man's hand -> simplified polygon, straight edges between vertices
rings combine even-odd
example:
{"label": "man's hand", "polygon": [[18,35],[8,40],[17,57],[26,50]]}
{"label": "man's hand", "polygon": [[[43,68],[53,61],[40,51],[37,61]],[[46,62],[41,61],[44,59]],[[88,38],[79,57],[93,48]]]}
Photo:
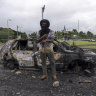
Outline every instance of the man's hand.
{"label": "man's hand", "polygon": [[46,42],[53,43],[53,39],[47,39],[43,40],[43,42]]}
{"label": "man's hand", "polygon": [[40,38],[47,39],[48,35],[49,34],[46,34],[44,35]]}
{"label": "man's hand", "polygon": [[45,40],[42,40],[41,43],[46,43],[47,42],[46,38]]}
{"label": "man's hand", "polygon": [[48,35],[49,34],[46,34],[41,37],[37,39],[37,43],[42,42],[42,40],[43,40],[47,39]]}

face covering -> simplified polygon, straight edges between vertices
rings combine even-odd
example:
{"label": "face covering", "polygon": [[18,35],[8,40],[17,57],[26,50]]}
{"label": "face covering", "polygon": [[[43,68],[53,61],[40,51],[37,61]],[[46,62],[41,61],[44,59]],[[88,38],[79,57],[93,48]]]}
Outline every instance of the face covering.
{"label": "face covering", "polygon": [[[39,31],[40,35],[41,38],[44,34],[49,34],[50,28],[49,30],[50,22],[48,20],[44,19],[40,21],[41,30]],[[43,23],[47,23],[44,25],[43,27]]]}

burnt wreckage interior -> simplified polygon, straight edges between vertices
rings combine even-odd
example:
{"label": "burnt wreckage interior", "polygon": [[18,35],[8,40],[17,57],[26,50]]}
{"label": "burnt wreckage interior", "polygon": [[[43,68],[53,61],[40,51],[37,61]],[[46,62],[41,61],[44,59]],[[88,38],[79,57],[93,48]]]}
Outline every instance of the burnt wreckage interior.
{"label": "burnt wreckage interior", "polygon": [[19,40],[15,41],[13,45],[12,46],[12,50],[29,50],[33,51],[33,41],[31,40],[24,39],[26,40]]}
{"label": "burnt wreckage interior", "polygon": [[[65,71],[69,69],[77,72],[83,71],[87,69],[88,71],[93,72],[95,71],[93,71],[94,69],[94,62],[91,60],[86,58],[84,50],[74,45],[75,46],[70,46],[69,44],[64,41],[63,42],[59,42],[56,40],[54,41],[57,41],[53,43],[54,45],[53,49],[54,51],[54,56],[56,65],[56,69],[60,71]],[[34,65],[33,67],[38,68],[40,67],[38,63],[38,56],[36,55],[31,56],[34,53],[39,51],[39,47],[38,44],[37,44],[35,39],[23,39],[25,40],[19,39],[21,40],[14,40],[14,43],[13,41],[11,45],[10,43],[10,46],[9,51],[4,54],[3,56],[4,66],[6,66],[12,69],[17,68],[19,68],[19,62],[22,58],[17,59],[19,55],[20,52],[23,52],[24,55],[27,51],[29,57],[29,54],[33,59]],[[17,57],[16,59],[15,56],[16,58],[15,53],[18,54]],[[50,64],[49,63],[48,68],[50,68]],[[23,56],[22,54],[21,58]],[[24,57],[25,59],[27,58],[25,57]],[[3,48],[4,50],[4,45]],[[27,62],[26,63],[27,65]]]}

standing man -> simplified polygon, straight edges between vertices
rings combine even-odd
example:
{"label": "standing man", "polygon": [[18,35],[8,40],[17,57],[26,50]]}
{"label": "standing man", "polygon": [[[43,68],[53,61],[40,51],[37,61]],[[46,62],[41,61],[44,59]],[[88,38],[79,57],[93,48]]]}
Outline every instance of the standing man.
{"label": "standing man", "polygon": [[54,38],[54,34],[53,31],[49,29],[50,23],[48,20],[44,19],[40,21],[41,30],[39,32],[37,38],[37,42],[41,43],[40,44],[40,48],[41,46],[40,51],[40,55],[42,62],[43,75],[41,76],[41,80],[48,79],[47,68],[46,62],[47,56],[49,60],[51,65],[52,76],[54,80],[57,80],[56,73],[55,61],[54,60],[53,47],[52,43],[55,37]]}

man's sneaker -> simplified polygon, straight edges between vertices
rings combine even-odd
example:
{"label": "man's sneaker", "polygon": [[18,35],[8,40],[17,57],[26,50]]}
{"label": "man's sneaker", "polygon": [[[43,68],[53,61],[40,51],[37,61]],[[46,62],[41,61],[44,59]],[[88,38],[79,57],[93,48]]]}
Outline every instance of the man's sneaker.
{"label": "man's sneaker", "polygon": [[41,80],[48,79],[48,76],[46,75],[42,75],[40,78]]}
{"label": "man's sneaker", "polygon": [[55,80],[57,80],[57,76],[55,75],[56,74],[52,75],[52,78]]}

